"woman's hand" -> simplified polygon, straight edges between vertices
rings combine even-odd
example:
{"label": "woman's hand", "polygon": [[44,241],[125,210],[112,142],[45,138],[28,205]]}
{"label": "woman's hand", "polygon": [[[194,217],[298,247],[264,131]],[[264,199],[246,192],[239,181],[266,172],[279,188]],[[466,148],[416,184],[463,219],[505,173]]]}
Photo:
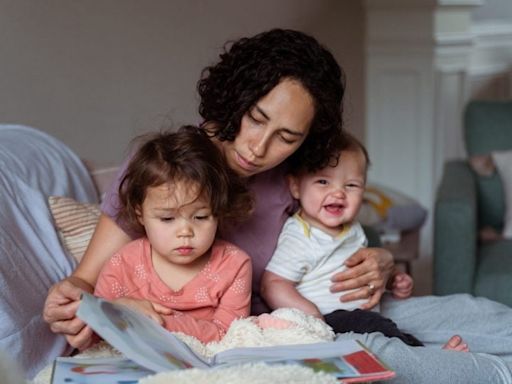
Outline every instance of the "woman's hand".
{"label": "woman's hand", "polygon": [[369,309],[378,304],[382,295],[385,290],[387,282],[393,270],[394,264],[392,254],[387,250],[380,248],[361,248],[348,259],[345,263],[347,269],[334,275],[331,279],[333,283],[331,287],[331,292],[338,292],[355,289],[355,291],[345,294],[340,297],[340,301],[345,302],[362,299],[368,299],[368,302],[361,306],[362,309]]}
{"label": "woman's hand", "polygon": [[413,278],[405,272],[396,271],[394,272],[390,282],[390,289],[394,297],[400,299],[405,299],[411,296],[413,289],[414,285]]}
{"label": "woman's hand", "polygon": [[162,315],[171,315],[174,311],[170,308],[164,306],[158,303],[155,303],[148,300],[128,298],[129,297],[123,297],[112,301],[125,306],[126,306],[136,311],[141,313],[155,321],[160,325],[163,326],[165,322]]}
{"label": "woman's hand", "polygon": [[51,330],[55,333],[61,333],[65,335],[70,345],[79,349],[84,349],[93,344],[92,336],[93,332],[83,321],[76,317],[76,313],[82,292],[93,293],[93,287],[84,280],[74,276],[71,276],[51,286],[44,306],[43,315],[44,320],[49,324]]}

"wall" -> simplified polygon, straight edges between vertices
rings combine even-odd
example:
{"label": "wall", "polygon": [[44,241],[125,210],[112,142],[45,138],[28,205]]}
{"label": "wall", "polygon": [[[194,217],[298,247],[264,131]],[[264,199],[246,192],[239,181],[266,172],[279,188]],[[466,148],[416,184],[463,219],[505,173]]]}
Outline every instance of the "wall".
{"label": "wall", "polygon": [[195,87],[202,67],[215,61],[225,41],[276,27],[300,29],[313,35],[330,48],[347,72],[349,90],[346,107],[347,126],[361,138],[364,132],[363,57],[363,11],[360,3],[331,0],[263,0],[259,1],[221,0],[213,1],[199,0],[175,1],[99,0],[0,0],[0,122],[25,124],[40,128],[64,141],[82,157],[93,161],[99,166],[117,164],[122,158],[130,139],[136,134],[168,124],[199,123]]}

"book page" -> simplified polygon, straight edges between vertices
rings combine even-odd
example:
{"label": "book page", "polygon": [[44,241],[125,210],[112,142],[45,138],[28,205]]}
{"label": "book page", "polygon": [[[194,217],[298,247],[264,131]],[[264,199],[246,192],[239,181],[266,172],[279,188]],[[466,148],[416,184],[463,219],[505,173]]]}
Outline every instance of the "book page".
{"label": "book page", "polygon": [[83,320],[98,334],[133,361],[156,372],[194,367],[201,368],[222,367],[251,362],[264,361],[268,363],[295,364],[305,365],[317,370],[322,370],[333,374],[347,382],[371,381],[393,377],[394,373],[359,342],[354,340],[347,340],[307,344],[281,345],[265,347],[254,347],[236,348],[220,352],[210,361],[196,353],[174,335],[149,318],[124,306],[115,304],[85,293],[76,315]]}
{"label": "book page", "polygon": [[236,348],[220,352],[213,358],[213,363],[217,365],[222,364],[228,365],[253,361],[257,361],[262,360],[266,361],[299,360],[315,357],[316,358],[336,357],[349,354],[360,351],[365,351],[361,344],[354,340],[345,340],[342,342],[325,342],[309,344],[281,345],[265,347]]}
{"label": "book page", "polygon": [[205,368],[210,366],[209,362],[197,354],[189,347],[170,332],[149,318],[127,307],[109,302],[86,293],[84,293],[76,315],[85,322],[99,335],[114,347],[139,364],[156,372],[193,367]]}

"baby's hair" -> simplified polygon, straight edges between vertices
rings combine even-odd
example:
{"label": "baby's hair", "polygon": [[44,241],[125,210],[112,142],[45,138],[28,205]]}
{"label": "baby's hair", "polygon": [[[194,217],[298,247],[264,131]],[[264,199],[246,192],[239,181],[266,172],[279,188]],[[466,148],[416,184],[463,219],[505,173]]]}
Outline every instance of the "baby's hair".
{"label": "baby's hair", "polygon": [[131,230],[144,233],[144,229],[138,219],[138,213],[144,201],[148,187],[156,187],[166,183],[183,182],[198,185],[200,189],[195,198],[204,197],[209,201],[213,214],[219,221],[221,226],[225,219],[242,220],[248,217],[252,211],[253,201],[241,178],[234,173],[228,166],[221,152],[207,135],[205,131],[195,126],[183,126],[174,132],[166,131],[142,136],[137,139],[144,141],[131,159],[119,186],[119,198],[121,206],[117,218],[127,223]]}
{"label": "baby's hair", "polygon": [[291,163],[290,174],[297,175],[304,173],[313,173],[328,166],[336,167],[339,160],[340,153],[344,151],[359,151],[363,154],[365,161],[365,170],[367,171],[371,163],[367,149],[362,143],[362,142],[353,135],[347,132],[344,132],[332,141],[334,143],[331,152],[326,154],[330,160],[326,166],[319,166],[313,167],[306,161],[302,161],[298,159]]}

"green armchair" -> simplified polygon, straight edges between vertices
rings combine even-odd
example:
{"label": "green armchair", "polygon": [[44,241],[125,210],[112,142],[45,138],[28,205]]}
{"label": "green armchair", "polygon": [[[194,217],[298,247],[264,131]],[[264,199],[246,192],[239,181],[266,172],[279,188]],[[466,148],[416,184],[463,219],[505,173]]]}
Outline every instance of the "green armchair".
{"label": "green armchair", "polygon": [[[434,293],[440,295],[455,293],[470,293],[477,296],[483,296],[512,306],[512,240],[499,240],[481,244],[478,239],[478,229],[489,226],[499,231],[502,229],[505,209],[504,193],[500,177],[496,172],[491,176],[479,176],[470,167],[468,161],[458,160],[446,161],[442,179],[437,191],[434,214],[433,285]],[[468,104],[464,116],[464,129],[466,149],[469,156],[490,154],[492,151],[512,149],[512,102],[484,101],[475,101]]]}

